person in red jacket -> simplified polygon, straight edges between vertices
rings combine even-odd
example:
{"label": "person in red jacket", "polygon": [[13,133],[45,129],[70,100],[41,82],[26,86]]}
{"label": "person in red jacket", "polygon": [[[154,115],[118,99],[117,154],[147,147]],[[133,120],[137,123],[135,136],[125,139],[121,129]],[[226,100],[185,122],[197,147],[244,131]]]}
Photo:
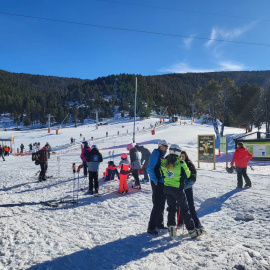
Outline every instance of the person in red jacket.
{"label": "person in red jacket", "polygon": [[243,184],[243,178],[244,176],[245,184],[246,182],[245,187],[251,187],[251,183],[250,179],[247,174],[247,165],[248,161],[252,159],[252,154],[245,148],[243,143],[242,142],[238,142],[237,144],[237,148],[234,154],[231,163],[231,167],[235,163],[237,175],[237,186],[238,188],[242,188]]}
{"label": "person in red jacket", "polygon": [[121,156],[121,160],[118,167],[120,168],[119,179],[119,188],[118,193],[127,193],[128,191],[127,178],[130,172],[131,166],[129,163],[127,154],[126,153],[122,153]]}

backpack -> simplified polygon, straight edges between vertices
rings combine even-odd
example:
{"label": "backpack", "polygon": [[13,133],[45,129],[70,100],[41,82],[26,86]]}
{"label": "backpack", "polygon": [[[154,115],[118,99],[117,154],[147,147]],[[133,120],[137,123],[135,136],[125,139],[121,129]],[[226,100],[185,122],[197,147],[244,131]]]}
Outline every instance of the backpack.
{"label": "backpack", "polygon": [[40,164],[40,155],[37,153],[32,153],[32,161],[35,161],[35,164],[38,165]]}

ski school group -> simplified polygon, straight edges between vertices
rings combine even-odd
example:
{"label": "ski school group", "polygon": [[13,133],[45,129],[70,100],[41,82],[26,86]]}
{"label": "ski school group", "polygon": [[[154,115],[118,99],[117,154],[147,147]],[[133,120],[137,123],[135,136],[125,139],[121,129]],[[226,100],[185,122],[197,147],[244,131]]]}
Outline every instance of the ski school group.
{"label": "ski school group", "polygon": [[[169,236],[174,239],[178,227],[181,224],[185,225],[191,238],[196,238],[205,233],[205,229],[202,225],[198,217],[195,207],[192,187],[196,181],[197,175],[195,166],[188,156],[187,151],[182,151],[179,145],[173,144],[169,147],[168,143],[164,140],[159,140],[157,148],[152,153],[142,145],[128,144],[126,148],[129,152],[130,162],[126,153],[121,153],[121,160],[118,167],[111,161],[108,162],[108,166],[103,175],[104,181],[114,180],[117,176],[119,180],[119,188],[118,193],[122,194],[128,192],[127,179],[130,173],[134,176],[135,183],[132,188],[140,190],[141,186],[139,176],[139,171],[142,170],[144,177],[142,181],[150,182],[152,190],[152,201],[153,205],[148,225],[147,232],[153,235],[158,235],[159,231],[165,229],[169,231]],[[84,176],[89,178],[89,187],[87,193],[93,195],[99,195],[99,183],[98,178],[99,164],[104,160],[96,145],[89,146],[87,141],[83,141],[81,155],[82,163],[79,167],[83,167]],[[247,162],[252,158],[252,154],[247,151],[242,142],[238,142],[237,147],[231,162],[231,169],[236,169],[237,175],[237,188],[243,188],[243,176],[246,183],[245,187],[251,188],[251,183],[250,179],[247,175]],[[40,164],[41,169],[39,177],[39,181],[47,180],[45,174],[48,166],[47,162],[49,157],[50,147],[47,142],[46,145],[37,152],[33,154],[32,159],[35,160],[36,164]],[[164,212],[166,201],[168,206],[167,226],[164,225]],[[165,156],[168,149],[170,154]],[[72,171],[75,173],[75,166]]]}

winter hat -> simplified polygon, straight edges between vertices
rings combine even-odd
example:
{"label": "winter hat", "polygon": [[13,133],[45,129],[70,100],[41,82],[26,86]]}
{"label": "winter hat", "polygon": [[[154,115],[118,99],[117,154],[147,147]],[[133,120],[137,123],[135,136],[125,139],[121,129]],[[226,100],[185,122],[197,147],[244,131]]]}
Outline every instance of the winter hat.
{"label": "winter hat", "polygon": [[85,147],[86,145],[87,147],[88,143],[87,141],[83,141],[82,143]]}
{"label": "winter hat", "polygon": [[135,145],[135,147],[139,152],[141,149],[139,145]]}
{"label": "winter hat", "polygon": [[158,147],[163,146],[161,145],[168,147],[168,142],[167,144],[166,140],[160,140],[158,143]]}
{"label": "winter hat", "polygon": [[114,166],[114,162],[113,161],[109,161],[108,164],[108,166]]}
{"label": "winter hat", "polygon": [[169,154],[174,154],[178,156],[182,155],[181,154],[181,148],[176,144],[172,144],[169,149]]}
{"label": "winter hat", "polygon": [[129,150],[133,148],[134,147],[132,143],[130,145],[129,143],[126,147],[128,151]]}
{"label": "winter hat", "polygon": [[127,154],[126,153],[122,153],[121,155],[121,159],[127,159]]}

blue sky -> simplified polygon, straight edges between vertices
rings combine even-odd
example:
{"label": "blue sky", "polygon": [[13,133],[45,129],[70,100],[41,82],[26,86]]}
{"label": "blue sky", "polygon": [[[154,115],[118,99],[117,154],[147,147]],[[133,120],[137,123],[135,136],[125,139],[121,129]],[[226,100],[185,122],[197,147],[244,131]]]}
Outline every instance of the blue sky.
{"label": "blue sky", "polygon": [[[123,73],[149,75],[158,75],[172,73],[219,71],[259,70],[269,70],[270,56],[270,18],[269,14],[270,6],[270,0],[253,1],[249,0],[233,0],[223,1],[197,0],[193,1],[167,0],[118,0],[43,0],[37,1],[31,0],[12,0],[6,1],[0,0],[0,69],[12,72],[92,79],[103,76]],[[67,23],[25,17],[2,14],[7,13],[71,22]],[[218,40],[228,40],[234,42],[216,41]],[[105,27],[95,27],[90,25],[103,26]]]}

